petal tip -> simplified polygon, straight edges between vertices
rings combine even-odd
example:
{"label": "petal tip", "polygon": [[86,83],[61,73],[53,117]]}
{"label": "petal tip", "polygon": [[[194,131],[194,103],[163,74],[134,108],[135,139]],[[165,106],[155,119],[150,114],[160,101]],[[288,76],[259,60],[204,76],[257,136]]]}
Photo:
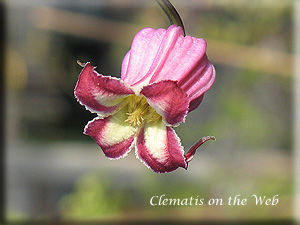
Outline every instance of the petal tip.
{"label": "petal tip", "polygon": [[82,67],[84,67],[88,64],[91,64],[89,62],[83,63],[79,60],[77,60],[77,64]]}
{"label": "petal tip", "polygon": [[192,146],[184,156],[185,158],[186,163],[189,163],[193,158],[195,154],[197,149],[203,144],[207,141],[210,140],[215,140],[217,139],[213,136],[207,136],[203,137]]}

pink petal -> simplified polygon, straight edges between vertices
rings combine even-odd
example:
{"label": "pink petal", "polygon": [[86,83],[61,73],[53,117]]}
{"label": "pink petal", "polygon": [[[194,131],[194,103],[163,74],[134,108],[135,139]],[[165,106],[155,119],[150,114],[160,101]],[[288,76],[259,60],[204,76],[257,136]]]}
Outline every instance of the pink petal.
{"label": "pink petal", "polygon": [[97,118],[87,124],[84,131],[84,134],[91,136],[97,143],[101,148],[106,156],[112,159],[116,159],[121,158],[127,155],[127,153],[131,150],[133,146],[133,142],[136,131],[134,127],[130,126],[129,123],[124,122],[127,117],[126,113],[122,110],[116,114],[112,116],[107,117],[103,119]]}
{"label": "pink petal", "polygon": [[[213,84],[214,83],[216,74],[215,69],[211,62],[207,60],[203,60],[200,64],[199,66],[192,76],[184,81],[180,81],[178,82],[178,86],[179,86],[188,94],[190,101],[192,101],[198,98],[206,92]],[[205,55],[204,59],[208,57],[206,56]]]}
{"label": "pink petal", "polygon": [[131,94],[134,94],[134,91],[124,83],[121,79],[115,78],[108,76],[104,76],[96,72],[90,63],[86,63],[85,66],[81,72],[77,83],[75,89],[74,93],[76,97],[81,104],[86,106],[87,109],[98,114],[99,115],[104,117],[112,114],[119,110],[122,106],[122,102],[125,97]]}
{"label": "pink petal", "polygon": [[[139,65],[142,69],[135,68],[134,70],[139,70],[138,79],[135,79],[131,82],[129,82],[133,89],[138,90],[143,86],[149,84],[152,77],[156,75],[163,67],[166,60],[168,58],[169,52],[171,52],[175,44],[178,37],[182,35],[183,37],[183,32],[181,28],[173,25],[167,30],[163,29],[155,30],[143,36],[138,39],[134,39],[133,43],[136,47],[141,45],[142,49],[142,53],[146,58],[139,56],[140,52],[138,52],[134,49],[131,49],[131,54],[135,54],[138,56],[136,60],[139,60]],[[149,40],[149,44],[147,48],[142,44],[144,40]],[[131,77],[133,74],[127,71]],[[131,66],[131,60],[128,65]]]}
{"label": "pink petal", "polygon": [[[121,74],[122,74],[121,78],[127,83],[132,86],[135,83],[142,79],[146,74],[150,68],[159,48],[159,45],[166,31],[165,29],[160,29],[156,30],[152,28],[144,28],[136,34],[131,47],[130,54],[126,60],[126,56],[123,61],[122,71]],[[137,90],[139,89],[134,89]]]}
{"label": "pink petal", "polygon": [[121,78],[124,79],[122,78],[126,75],[129,62],[130,54],[130,50],[129,50],[124,57],[122,62],[121,69]]}
{"label": "pink petal", "polygon": [[[144,86],[164,80],[169,80],[178,81],[178,85],[183,91],[187,93],[188,97],[191,102],[205,93],[212,85],[215,79],[215,70],[213,66],[206,56],[206,41],[200,38],[196,38],[189,36],[184,36],[182,29],[172,24],[167,30],[162,29],[156,30],[150,28],[146,28],[138,33],[135,37],[130,52],[130,57],[126,56],[124,59],[122,69],[122,79],[126,82],[131,85],[133,89],[137,92]],[[193,108],[197,105],[193,103]]]}
{"label": "pink petal", "polygon": [[149,167],[155,171],[160,173],[173,171],[179,167],[187,168],[187,164],[185,161],[183,148],[181,144],[180,140],[173,129],[165,126],[162,122],[154,124],[148,124],[142,128],[138,136],[137,141],[137,146],[136,153],[138,158],[148,167]]}
{"label": "pink petal", "polygon": [[[162,80],[177,80],[180,88],[188,94],[190,101],[194,100],[205,93],[212,85],[215,79],[215,70],[213,66],[206,56],[206,47],[207,45],[205,40],[200,38],[195,38],[190,36],[176,35],[177,33],[167,32],[173,30],[177,27],[173,25],[169,27],[168,31],[167,31],[163,40],[172,39],[175,43],[173,48],[170,47],[166,53],[158,52],[158,55],[166,55],[163,61],[160,62],[164,63],[156,71],[151,78],[150,83],[155,82]],[[167,45],[163,41],[160,46]],[[167,37],[168,34],[171,37]]]}
{"label": "pink petal", "polygon": [[166,76],[162,77],[162,79],[156,79],[156,76],[160,74],[161,70],[166,69],[165,64],[170,56],[170,55],[174,48],[177,41],[180,36],[183,36],[183,32],[181,28],[174,25],[173,25],[165,32],[155,56],[151,66],[147,72],[141,80],[140,80],[131,86],[136,87],[141,87],[145,85],[163,80],[176,80],[176,77],[167,78]]}
{"label": "pink petal", "polygon": [[[184,36],[180,32],[178,36],[175,32],[167,32],[165,36],[164,40],[172,39],[173,43],[174,43],[172,48],[168,49],[169,51],[165,55],[165,59],[163,62],[163,66],[151,79],[151,83],[156,81],[165,79],[180,80],[190,75],[191,72],[194,68],[198,62],[203,56],[205,54],[206,44],[205,40],[201,39],[197,39],[190,36]],[[168,31],[173,31],[171,30],[177,29],[181,30],[181,28],[173,25],[168,28]],[[167,43],[162,42],[161,45],[165,45]]]}
{"label": "pink petal", "polygon": [[186,94],[177,85],[175,81],[160,81],[162,82],[155,83],[144,87],[140,93],[145,96],[150,106],[154,108],[164,119],[168,126],[169,125],[176,126],[180,123],[184,121],[186,114],[188,113],[189,101]]}

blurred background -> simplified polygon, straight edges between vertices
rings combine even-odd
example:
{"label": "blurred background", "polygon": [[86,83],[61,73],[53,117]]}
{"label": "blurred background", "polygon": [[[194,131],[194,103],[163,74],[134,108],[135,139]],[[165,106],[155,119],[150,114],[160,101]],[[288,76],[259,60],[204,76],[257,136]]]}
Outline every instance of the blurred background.
{"label": "blurred background", "polygon": [[[217,71],[217,78],[212,88],[207,92],[201,105],[187,117],[186,123],[180,125],[176,130],[186,150],[202,136],[213,135],[218,140],[208,142],[199,149],[187,171],[180,169],[167,174],[157,174],[148,169],[131,153],[124,159],[112,161],[106,158],[97,144],[88,136],[82,134],[85,124],[95,117],[75,100],[73,92],[81,67],[76,64],[77,59],[83,62],[90,61],[99,73],[119,77],[122,59],[129,49],[134,35],[143,27],[166,28],[170,25],[166,16],[155,1],[143,0],[10,0],[6,2],[6,17],[7,38],[5,62],[6,158],[6,214],[8,221],[154,221],[158,220],[173,221],[248,221],[289,220],[293,218],[293,95],[293,1],[207,0],[172,0],[183,20],[187,35],[203,38],[208,42],[207,54]],[[215,205],[189,206],[150,206],[150,197],[163,195],[169,198],[221,198],[226,202],[228,197],[238,195],[249,200],[246,206]],[[279,203],[275,206],[256,206],[252,194],[270,197],[278,195]]]}

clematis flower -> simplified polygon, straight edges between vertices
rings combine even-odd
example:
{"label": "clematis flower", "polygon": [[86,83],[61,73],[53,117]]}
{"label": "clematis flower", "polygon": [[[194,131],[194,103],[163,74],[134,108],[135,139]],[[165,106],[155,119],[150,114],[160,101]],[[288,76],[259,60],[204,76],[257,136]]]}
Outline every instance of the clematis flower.
{"label": "clematis flower", "polygon": [[91,136],[101,148],[108,158],[117,159],[124,157],[135,147],[136,156],[147,166],[157,172],[170,172],[180,167],[187,168],[187,164],[192,158],[194,151],[184,155],[184,151],[179,138],[172,127],[176,127],[186,119],[187,113],[197,108],[203,99],[203,95],[212,85],[215,79],[215,69],[206,56],[206,44],[205,40],[189,36],[184,36],[182,28],[172,24],[168,29],[161,29],[145,28],[138,32],[134,38],[130,51],[124,57],[121,70],[121,79],[99,74],[90,63],[81,64],[84,67],[79,76],[74,93],[79,102],[93,113],[97,113],[98,116],[87,124],[84,130],[84,134]]}

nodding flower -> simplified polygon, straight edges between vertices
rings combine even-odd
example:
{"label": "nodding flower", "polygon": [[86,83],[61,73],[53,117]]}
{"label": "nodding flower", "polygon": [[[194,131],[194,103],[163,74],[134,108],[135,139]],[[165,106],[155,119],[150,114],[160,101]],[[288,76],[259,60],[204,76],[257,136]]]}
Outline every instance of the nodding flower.
{"label": "nodding flower", "polygon": [[199,106],[203,98],[204,93],[211,87],[215,79],[215,68],[206,56],[206,40],[184,35],[182,28],[173,24],[167,29],[162,29],[145,28],[138,32],[134,38],[131,48],[123,59],[121,71],[121,79],[99,74],[90,63],[80,63],[84,67],[81,72],[74,92],[78,101],[93,113],[97,113],[97,117],[88,123],[84,130],[84,134],[91,136],[101,148],[108,158],[115,159],[124,157],[135,147],[136,156],[147,166],[158,173],[169,172],[181,167],[187,169],[187,164],[192,158],[197,148],[206,141],[215,137],[206,137],[202,139],[185,154],[179,138],[172,127],[176,127],[185,120],[188,113]]}

